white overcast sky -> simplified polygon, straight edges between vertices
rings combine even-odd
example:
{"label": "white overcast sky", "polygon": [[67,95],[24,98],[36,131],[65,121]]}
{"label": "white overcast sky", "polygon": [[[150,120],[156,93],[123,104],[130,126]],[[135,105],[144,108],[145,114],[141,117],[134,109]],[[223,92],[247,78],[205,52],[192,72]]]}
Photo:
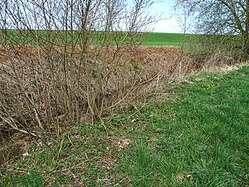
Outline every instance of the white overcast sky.
{"label": "white overcast sky", "polygon": [[178,19],[179,21],[179,16],[176,15],[173,9],[174,4],[174,0],[165,0],[162,2],[154,4],[150,11],[151,14],[157,16],[161,15],[162,18],[163,19],[152,25],[152,28],[154,28],[153,32],[157,32],[174,33],[182,33],[183,31],[183,30],[180,25]]}

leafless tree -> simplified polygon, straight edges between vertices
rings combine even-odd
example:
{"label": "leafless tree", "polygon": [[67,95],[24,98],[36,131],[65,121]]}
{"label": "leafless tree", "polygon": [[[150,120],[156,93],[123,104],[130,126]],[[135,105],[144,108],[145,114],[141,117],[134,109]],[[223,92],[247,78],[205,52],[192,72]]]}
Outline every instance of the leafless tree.
{"label": "leafless tree", "polygon": [[[241,47],[244,53],[249,56],[249,0],[176,0],[177,6],[181,8],[183,7],[194,17],[193,23],[198,33],[206,34],[214,36],[214,35],[219,36],[226,36],[221,39],[228,42],[232,41],[230,39],[235,35],[236,40],[242,42],[235,42],[235,47]],[[232,37],[226,37],[231,35]]]}

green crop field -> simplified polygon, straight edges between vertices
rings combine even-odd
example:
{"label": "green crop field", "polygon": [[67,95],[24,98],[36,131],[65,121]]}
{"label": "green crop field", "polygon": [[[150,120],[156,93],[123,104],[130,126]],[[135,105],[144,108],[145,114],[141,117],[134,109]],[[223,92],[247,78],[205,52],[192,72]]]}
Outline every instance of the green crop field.
{"label": "green crop field", "polygon": [[[3,29],[0,33],[2,33],[0,39],[0,43],[5,43],[3,42],[14,44],[37,44],[37,42],[46,42],[48,40],[52,41],[54,44],[59,45],[66,43],[70,44],[80,42],[80,38],[84,36],[78,31],[69,32],[63,31],[37,31],[33,30],[29,31],[23,30],[10,30],[4,31]],[[193,42],[193,38],[198,35],[191,34],[169,33],[139,33],[142,35],[141,40],[144,41],[140,44],[143,46],[179,46],[188,45]],[[114,37],[117,38],[121,44],[124,39],[130,36],[125,32],[117,32],[109,33],[106,38],[103,32],[92,32],[90,38],[89,43],[92,45],[105,45],[105,42],[109,44],[115,45]],[[39,41],[36,39],[36,36],[39,36]]]}
{"label": "green crop field", "polygon": [[[88,37],[86,45],[93,45],[102,46],[109,45],[113,46],[118,45],[118,46],[127,45],[157,46],[175,46],[187,48],[191,47],[191,45],[205,48],[203,45],[199,46],[194,44],[205,41],[205,40],[209,41],[210,45],[205,46],[208,48],[215,48],[218,46],[229,49],[231,45],[236,46],[240,46],[242,42],[240,36],[229,36],[229,39],[225,36],[213,35],[215,36],[207,35],[190,34],[172,33],[137,33],[137,37],[131,38],[135,36],[131,33],[123,32],[112,32],[108,33],[100,32],[91,32]],[[54,30],[50,31],[42,30],[36,31],[38,30],[0,30],[0,44],[6,43],[7,44],[32,44],[34,45],[51,43],[55,45],[65,45],[63,44],[71,45],[84,44],[84,36],[82,32],[78,31],[66,31]]]}
{"label": "green crop field", "polygon": [[190,44],[193,40],[194,37],[198,35],[190,34],[170,33],[149,33],[145,38],[144,43],[143,41],[142,45],[149,46],[179,46],[186,45]]}

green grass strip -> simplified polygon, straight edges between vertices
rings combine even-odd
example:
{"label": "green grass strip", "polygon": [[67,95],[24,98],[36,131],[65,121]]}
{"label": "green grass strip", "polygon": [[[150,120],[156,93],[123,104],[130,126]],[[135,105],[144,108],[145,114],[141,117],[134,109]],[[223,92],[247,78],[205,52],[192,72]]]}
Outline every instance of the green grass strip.
{"label": "green grass strip", "polygon": [[193,78],[194,83],[179,89],[177,95],[173,100],[157,101],[145,107],[140,113],[128,118],[135,119],[140,123],[133,124],[129,135],[134,141],[132,147],[127,153],[123,153],[121,167],[127,174],[133,186],[239,186],[244,186],[248,185],[249,170],[249,98],[249,67],[245,67],[237,71],[233,72],[221,77],[214,74],[203,74],[204,81],[197,81]]}

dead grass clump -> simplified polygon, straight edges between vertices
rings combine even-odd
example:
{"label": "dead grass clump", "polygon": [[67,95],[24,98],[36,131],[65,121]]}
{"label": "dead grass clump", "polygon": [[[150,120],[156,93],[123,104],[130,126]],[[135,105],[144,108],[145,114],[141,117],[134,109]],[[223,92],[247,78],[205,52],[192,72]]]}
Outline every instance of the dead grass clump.
{"label": "dead grass clump", "polygon": [[183,64],[187,64],[189,65],[184,68],[189,68],[185,71],[187,74],[191,72],[199,71],[226,66],[229,66],[243,62],[245,59],[242,58],[242,56],[230,51],[216,51],[212,53],[206,52],[207,53],[193,52],[188,52],[184,51],[179,57],[177,60],[180,62],[186,62]]}
{"label": "dead grass clump", "polygon": [[0,96],[0,130],[3,131],[9,128],[16,130],[20,132],[37,136],[32,130],[36,126],[36,132],[49,132],[51,133],[60,132],[63,127],[80,121],[93,120],[116,110],[129,107],[144,99],[149,89],[161,76],[159,67],[149,63],[142,65],[131,59],[123,61],[122,58],[105,59],[95,56],[95,58],[90,57],[86,54],[77,57],[64,53],[57,49],[53,48],[46,52],[36,54],[36,58],[21,58],[10,58],[8,63],[1,64],[0,71],[0,83],[1,87]]}

